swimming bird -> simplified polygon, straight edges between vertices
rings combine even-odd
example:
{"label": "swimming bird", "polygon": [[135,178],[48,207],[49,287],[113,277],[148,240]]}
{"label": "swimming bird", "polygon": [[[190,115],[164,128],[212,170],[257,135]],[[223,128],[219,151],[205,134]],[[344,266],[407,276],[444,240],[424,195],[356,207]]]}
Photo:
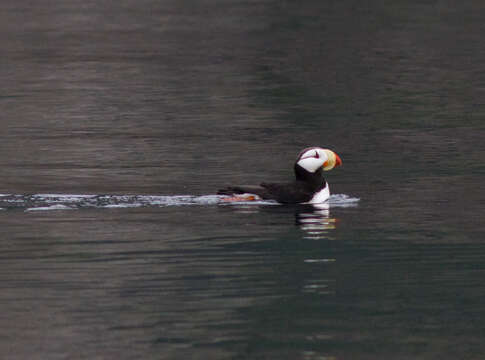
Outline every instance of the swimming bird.
{"label": "swimming bird", "polygon": [[[280,203],[289,204],[305,203],[314,204],[325,202],[330,196],[329,188],[328,184],[323,176],[323,171],[328,171],[342,164],[340,157],[331,150],[318,147],[310,147],[301,151],[298,156],[294,165],[295,181],[288,183],[268,183],[264,182],[259,185],[253,186],[230,186],[219,190],[217,194],[235,196],[234,201],[255,200],[256,198],[274,200]],[[243,196],[236,196],[243,194],[249,194],[246,198]]]}

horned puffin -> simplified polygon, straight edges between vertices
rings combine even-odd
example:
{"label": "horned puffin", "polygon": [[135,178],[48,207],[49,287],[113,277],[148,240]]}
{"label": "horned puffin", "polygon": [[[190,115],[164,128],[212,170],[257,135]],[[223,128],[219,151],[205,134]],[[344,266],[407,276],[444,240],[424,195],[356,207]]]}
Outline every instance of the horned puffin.
{"label": "horned puffin", "polygon": [[[234,200],[253,200],[257,197],[263,199],[274,200],[280,203],[287,204],[297,204],[301,203],[314,204],[325,202],[330,197],[329,186],[323,176],[323,171],[328,171],[342,164],[340,157],[331,150],[318,147],[310,147],[302,150],[299,154],[294,165],[295,181],[283,184],[277,183],[262,183],[258,186],[230,186],[219,190],[217,194],[236,196]],[[248,194],[250,197],[238,197],[237,194]]]}

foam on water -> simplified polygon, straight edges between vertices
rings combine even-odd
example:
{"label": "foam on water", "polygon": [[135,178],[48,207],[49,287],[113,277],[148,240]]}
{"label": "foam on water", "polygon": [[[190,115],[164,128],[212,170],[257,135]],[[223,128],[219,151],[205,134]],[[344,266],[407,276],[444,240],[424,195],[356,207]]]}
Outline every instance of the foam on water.
{"label": "foam on water", "polygon": [[24,211],[40,211],[59,210],[72,210],[75,208],[65,205],[60,204],[56,205],[48,206],[44,206],[28,208]]}
{"label": "foam on water", "polygon": [[[4,210],[19,209],[26,211],[40,211],[67,210],[89,208],[104,208],[108,209],[119,208],[152,207],[182,206],[197,205],[219,205],[230,206],[235,204],[252,206],[257,205],[280,205],[273,201],[262,200],[230,202],[227,201],[228,196],[220,195],[204,195],[200,196],[188,195],[161,196],[153,195],[105,195],[51,194],[16,195],[12,194],[0,194],[0,208]],[[359,199],[350,197],[344,194],[331,195],[329,201],[323,206],[340,207],[352,207],[358,204]]]}
{"label": "foam on water", "polygon": [[331,195],[328,202],[329,202],[330,206],[335,207],[352,207],[357,206],[359,201],[360,201],[360,198],[351,197],[347,195],[343,194],[334,194],[336,195]]}

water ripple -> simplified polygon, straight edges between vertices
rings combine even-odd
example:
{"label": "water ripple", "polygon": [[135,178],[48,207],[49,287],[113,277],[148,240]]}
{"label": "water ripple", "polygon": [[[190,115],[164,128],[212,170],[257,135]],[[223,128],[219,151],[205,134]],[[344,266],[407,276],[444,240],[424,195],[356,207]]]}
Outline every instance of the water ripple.
{"label": "water ripple", "polygon": [[[0,207],[2,210],[17,209],[21,209],[25,211],[69,210],[87,208],[104,208],[108,209],[117,208],[152,207],[182,206],[193,205],[222,205],[229,206],[234,204],[251,206],[258,205],[278,205],[276,202],[267,200],[253,201],[226,202],[227,196],[219,195],[203,195],[199,196],[191,195],[176,195],[170,196],[148,195],[105,195],[55,194],[36,194],[30,195],[0,194]],[[331,196],[328,203],[316,205],[327,210],[329,206],[336,207],[352,207],[358,204],[359,199],[343,194],[337,194]]]}

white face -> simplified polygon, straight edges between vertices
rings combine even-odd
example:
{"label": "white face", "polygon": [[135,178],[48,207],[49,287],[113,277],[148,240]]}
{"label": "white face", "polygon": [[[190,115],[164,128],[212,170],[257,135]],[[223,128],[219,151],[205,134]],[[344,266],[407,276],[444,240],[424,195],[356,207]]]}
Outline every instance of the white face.
{"label": "white face", "polygon": [[323,166],[326,161],[327,163],[328,157],[327,152],[328,150],[317,147],[306,149],[302,153],[297,160],[297,164],[309,172],[313,173]]}

